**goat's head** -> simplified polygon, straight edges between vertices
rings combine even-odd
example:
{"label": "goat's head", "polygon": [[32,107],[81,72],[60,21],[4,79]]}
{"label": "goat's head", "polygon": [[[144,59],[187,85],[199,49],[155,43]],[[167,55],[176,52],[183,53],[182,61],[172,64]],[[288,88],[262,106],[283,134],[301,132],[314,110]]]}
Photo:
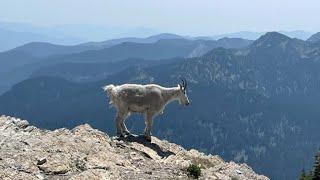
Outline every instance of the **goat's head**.
{"label": "goat's head", "polygon": [[179,99],[179,103],[187,106],[188,104],[189,106],[190,102],[187,95],[187,83],[186,79],[181,79],[182,83],[178,84],[179,88],[180,88]]}

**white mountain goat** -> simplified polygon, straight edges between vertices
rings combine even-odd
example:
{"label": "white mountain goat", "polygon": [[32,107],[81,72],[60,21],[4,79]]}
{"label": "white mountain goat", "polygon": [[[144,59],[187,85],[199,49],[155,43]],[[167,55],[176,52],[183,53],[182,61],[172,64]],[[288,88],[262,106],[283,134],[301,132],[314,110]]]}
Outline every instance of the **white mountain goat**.
{"label": "white mountain goat", "polygon": [[113,105],[117,109],[117,113],[115,118],[117,133],[118,136],[123,137],[131,134],[126,127],[125,123],[125,119],[129,116],[131,112],[136,112],[144,114],[145,118],[145,131],[144,129],[145,138],[149,141],[151,141],[151,131],[154,115],[162,114],[164,109],[167,104],[175,100],[179,101],[180,104],[185,105],[189,105],[190,103],[186,92],[187,86],[186,80],[182,80],[182,84],[178,84],[178,86],[169,88],[163,87],[159,85],[153,84],[142,85],[136,84],[125,84],[117,86],[112,84],[102,87],[107,94],[110,100],[109,104]]}

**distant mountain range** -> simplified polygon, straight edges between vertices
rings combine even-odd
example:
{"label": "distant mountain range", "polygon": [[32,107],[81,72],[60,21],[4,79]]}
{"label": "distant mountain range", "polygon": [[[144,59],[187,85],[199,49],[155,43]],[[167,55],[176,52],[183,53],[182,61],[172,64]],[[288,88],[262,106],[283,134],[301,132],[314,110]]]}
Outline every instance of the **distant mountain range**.
{"label": "distant mountain range", "polygon": [[[320,48],[319,44],[292,38],[276,32],[270,32],[241,48],[226,49],[217,46],[215,41],[176,39],[164,39],[151,44],[131,43],[124,43],[100,50],[93,50],[41,59],[40,63],[46,61],[55,63],[47,67],[40,66],[32,71],[32,78],[23,81],[13,86],[12,89],[0,96],[0,113],[29,119],[31,123],[41,127],[52,129],[60,127],[72,127],[85,122],[110,134],[114,133],[114,109],[107,109],[107,97],[101,89],[104,84],[139,83],[157,83],[167,86],[175,86],[179,81],[179,77],[186,77],[189,83],[189,96],[192,101],[190,107],[186,108],[173,104],[168,106],[164,115],[156,118],[154,125],[154,135],[165,138],[189,148],[196,148],[209,153],[221,155],[224,159],[247,163],[260,173],[266,174],[272,179],[296,179],[302,168],[312,163],[313,159],[310,159],[319,146],[320,105]],[[134,132],[142,131],[143,125],[142,117],[134,116],[128,120],[128,127]],[[202,46],[209,46],[214,49],[188,58],[193,50],[199,46],[199,41]],[[137,56],[133,64],[130,60],[122,61],[133,55]],[[87,81],[78,80],[83,77],[93,77]],[[156,60],[160,58],[171,58],[166,60]],[[99,81],[92,81],[98,76]],[[103,72],[108,76],[100,76]],[[120,65],[124,69],[117,69]],[[219,40],[223,42],[229,39]],[[90,62],[94,64],[84,64]]]}
{"label": "distant mountain range", "polygon": [[163,33],[161,34],[155,35],[145,38],[129,37],[125,38],[113,39],[100,42],[90,42],[82,44],[80,45],[87,46],[91,46],[104,47],[104,48],[119,44],[126,42],[143,43],[154,43],[160,40],[167,39],[189,39],[191,38],[181,36],[174,34],[167,33]]}
{"label": "distant mountain range", "polygon": [[145,38],[128,38],[114,39],[101,42],[93,42],[85,43],[77,45],[61,45],[43,42],[34,42],[28,43],[18,47],[14,48],[8,51],[21,52],[27,53],[35,57],[44,58],[44,57],[48,57],[54,55],[59,55],[79,53],[79,52],[91,50],[99,50],[105,48],[107,48],[127,42],[140,43],[155,43],[160,40],[165,39],[185,39],[184,37],[172,34],[161,34],[153,36],[152,36]]}
{"label": "distant mountain range", "polygon": [[315,43],[319,43],[320,41],[320,32],[317,33],[313,35],[309,38],[308,39],[309,42]]}
{"label": "distant mountain range", "polygon": [[[242,38],[251,40],[255,40],[259,38],[261,36],[267,32],[259,32],[245,31],[242,31],[238,32],[231,33],[216,35],[212,36],[213,39],[217,39],[225,37],[234,38],[234,37],[238,38]],[[281,33],[289,37],[304,40],[308,39],[312,34],[313,33],[305,31],[299,30],[295,31],[279,31],[279,33]]]}
{"label": "distant mountain range", "polygon": [[136,59],[131,58],[117,62],[95,63],[61,63],[40,68],[36,70],[32,73],[30,77],[38,77],[43,76],[58,77],[75,82],[81,82],[79,83],[87,82],[91,82],[107,78],[109,76],[115,73],[120,72],[130,67],[141,68],[149,67],[161,64],[168,64],[173,62],[185,60],[182,58],[169,59],[159,60],[153,60],[153,61],[141,59]]}
{"label": "distant mountain range", "polygon": [[[0,39],[2,43],[0,45],[0,52],[9,50],[22,45],[33,42],[45,42],[53,44],[70,45],[74,45],[82,43],[85,44],[94,44],[97,46],[114,45],[114,43],[118,44],[122,42],[131,42],[144,43],[148,41],[155,42],[157,38],[153,39],[152,36],[155,34],[160,34],[158,31],[148,28],[126,28],[112,27],[88,25],[62,25],[50,27],[35,26],[35,25],[24,23],[0,22]],[[166,33],[161,35],[168,37],[163,37],[160,39],[175,38],[194,39],[209,40],[217,40],[225,37],[232,38],[240,38],[252,40],[255,40],[266,32],[241,31],[232,33],[203,36],[194,37],[190,36],[183,36]],[[310,32],[299,30],[297,31],[279,31],[282,33],[290,37],[305,40],[312,35]],[[99,43],[86,43],[93,41],[97,42]],[[148,39],[145,41],[140,39]],[[125,38],[119,38],[121,37],[127,37]],[[102,40],[110,39],[106,41]]]}
{"label": "distant mountain range", "polygon": [[[193,40],[184,38],[169,34],[162,34],[146,38],[140,38],[130,39],[134,42],[126,42],[125,39],[99,43],[82,44],[73,46],[65,46],[46,43],[30,43],[2,53],[0,53],[0,94],[11,87],[14,84],[29,77],[33,72],[42,67],[48,70],[48,75],[52,73],[54,68],[56,74],[66,75],[66,72],[61,72],[66,69],[70,70],[67,74],[68,79],[78,79],[78,72],[70,68],[70,63],[82,63],[75,65],[79,68],[84,70],[90,62],[90,68],[96,67],[99,69],[91,69],[88,71],[93,73],[92,76],[87,76],[79,79],[88,79],[98,80],[97,77],[106,78],[108,73],[101,72],[99,65],[129,59],[140,59],[151,60],[168,59],[178,57],[195,57],[200,56],[214,48],[218,47],[233,48],[242,48],[248,46],[253,41],[237,38],[225,38],[218,40]],[[40,70],[42,75],[45,75],[44,70]],[[97,72],[103,73],[97,76]],[[112,66],[115,68],[118,66]]]}
{"label": "distant mountain range", "polygon": [[153,29],[147,28],[124,28],[112,27],[89,25],[74,24],[70,25],[46,26],[38,26],[26,23],[4,22],[0,22],[0,51],[6,51],[19,46],[23,45],[27,43],[36,42],[44,42],[56,44],[67,45],[73,45],[83,43],[90,41],[101,41],[107,39],[112,39],[122,37],[145,37],[153,35],[159,33]]}
{"label": "distant mountain range", "polygon": [[0,42],[1,40],[0,48],[0,52],[9,50],[27,43],[34,42],[46,42],[50,43],[70,45],[71,44],[76,44],[87,41],[83,39],[70,34],[68,35],[62,32],[57,31],[52,28],[46,27],[39,27],[28,24],[22,23],[12,23],[0,22]]}
{"label": "distant mountain range", "polygon": [[0,26],[0,37],[1,42],[0,47],[0,52],[3,51],[9,50],[16,47],[27,43],[36,41],[39,42],[52,42],[62,44],[72,44],[82,42],[75,39],[70,38],[66,38],[50,37],[46,35],[30,32],[26,32],[12,31],[4,29],[3,28],[2,30]]}

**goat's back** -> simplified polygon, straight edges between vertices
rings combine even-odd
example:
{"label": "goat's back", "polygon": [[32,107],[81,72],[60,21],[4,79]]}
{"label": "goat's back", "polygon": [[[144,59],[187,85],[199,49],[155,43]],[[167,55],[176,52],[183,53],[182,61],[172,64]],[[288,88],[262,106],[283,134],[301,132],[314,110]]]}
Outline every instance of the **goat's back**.
{"label": "goat's back", "polygon": [[[162,98],[161,93],[161,86],[154,84],[141,85],[139,84],[125,84],[117,86],[110,85],[105,88],[108,93],[110,98],[112,102],[109,102],[117,107],[122,106],[132,107],[141,107],[141,109],[143,109],[153,107],[157,107]],[[136,109],[138,108],[133,108]]]}

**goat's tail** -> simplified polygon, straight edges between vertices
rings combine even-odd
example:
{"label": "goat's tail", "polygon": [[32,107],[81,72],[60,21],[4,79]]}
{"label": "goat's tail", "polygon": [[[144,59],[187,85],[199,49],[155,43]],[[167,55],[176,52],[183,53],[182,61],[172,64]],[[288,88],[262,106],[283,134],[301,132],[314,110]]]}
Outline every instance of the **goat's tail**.
{"label": "goat's tail", "polygon": [[114,105],[115,100],[117,96],[117,91],[115,90],[115,86],[112,84],[104,86],[102,88],[107,94],[110,100],[109,104],[112,105]]}

